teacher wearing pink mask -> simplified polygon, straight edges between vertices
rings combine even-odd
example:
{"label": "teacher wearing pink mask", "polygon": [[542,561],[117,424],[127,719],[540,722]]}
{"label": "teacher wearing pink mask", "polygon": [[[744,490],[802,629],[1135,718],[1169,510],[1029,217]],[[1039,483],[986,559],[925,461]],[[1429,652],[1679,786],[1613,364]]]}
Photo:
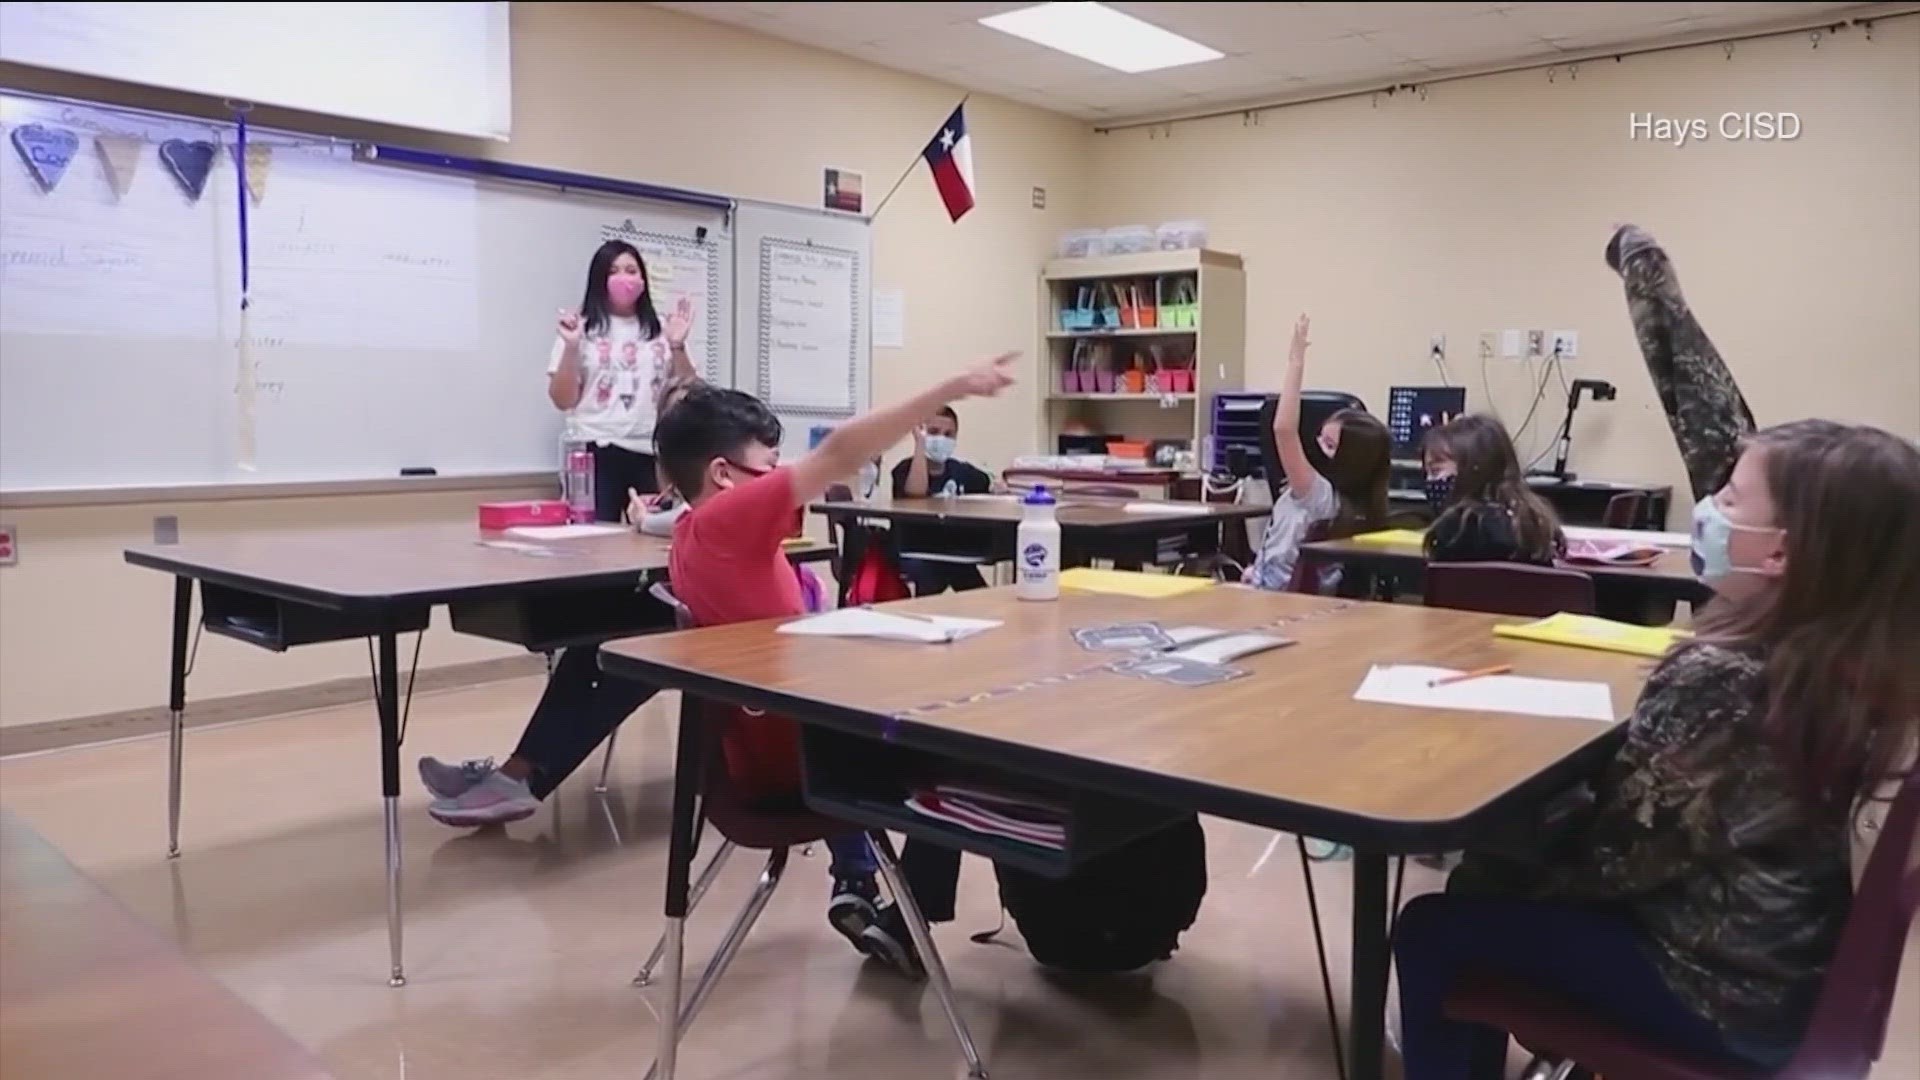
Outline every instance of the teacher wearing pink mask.
{"label": "teacher wearing pink mask", "polygon": [[654,306],[645,263],[639,251],[626,241],[610,240],[598,247],[590,262],[580,310],[562,310],[547,371],[549,399],[568,415],[567,438],[590,447],[594,455],[596,518],[617,523],[628,506],[629,491],[652,493],[659,490],[652,447],[662,388],[697,377],[685,345],[694,315],[690,301],[683,297],[663,323]]}

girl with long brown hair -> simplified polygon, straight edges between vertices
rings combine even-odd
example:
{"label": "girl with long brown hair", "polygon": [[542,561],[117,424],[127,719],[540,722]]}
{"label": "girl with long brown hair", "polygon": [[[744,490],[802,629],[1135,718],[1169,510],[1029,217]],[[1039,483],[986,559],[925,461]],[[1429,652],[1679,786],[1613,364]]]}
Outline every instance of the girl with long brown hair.
{"label": "girl with long brown hair", "polygon": [[1835,952],[1851,901],[1850,844],[1861,806],[1912,765],[1920,718],[1920,448],[1875,428],[1809,419],[1766,429],[1745,441],[1727,484],[1695,506],[1693,552],[1696,572],[1717,591],[1692,640],[1671,652],[1650,676],[1629,722],[1625,745],[1596,786],[1593,813],[1516,894],[1470,896],[1457,875],[1448,895],[1423,897],[1405,909],[1397,935],[1407,1080],[1460,1080],[1499,1076],[1506,1034],[1446,1019],[1440,1004],[1455,980],[1469,968],[1490,969],[1535,985],[1667,1048],[1761,1070],[1778,1069],[1796,1049]]}
{"label": "girl with long brown hair", "polygon": [[1468,414],[1428,431],[1423,444],[1428,509],[1437,516],[1425,536],[1424,546],[1428,559],[1441,562],[1508,561],[1550,565],[1565,551],[1565,539],[1553,509],[1528,487],[1511,438],[1499,420],[1482,414]]}
{"label": "girl with long brown hair", "polygon": [[[1315,438],[1328,463],[1323,472],[1308,455],[1300,431],[1301,397],[1310,321],[1304,314],[1296,322],[1273,430],[1287,486],[1275,502],[1254,564],[1248,568],[1243,580],[1260,588],[1278,591],[1288,589],[1300,547],[1311,525],[1331,520],[1330,535],[1345,536],[1386,526],[1391,439],[1382,421],[1361,409],[1344,409],[1325,420]],[[1323,589],[1333,583],[1318,583]]]}

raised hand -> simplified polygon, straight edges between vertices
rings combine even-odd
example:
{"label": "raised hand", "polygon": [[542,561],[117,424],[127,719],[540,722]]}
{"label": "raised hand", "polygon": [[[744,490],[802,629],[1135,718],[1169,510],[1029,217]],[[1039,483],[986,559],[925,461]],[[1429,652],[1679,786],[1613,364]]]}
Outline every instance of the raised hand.
{"label": "raised hand", "polygon": [[694,309],[690,298],[683,296],[677,301],[674,309],[665,320],[664,332],[669,345],[675,347],[684,346],[693,324],[694,316]]}
{"label": "raised hand", "polygon": [[1010,351],[1002,354],[965,372],[953,381],[954,397],[993,397],[1014,383],[1014,365],[1022,355],[1017,351]]}
{"label": "raised hand", "polygon": [[1303,314],[1298,317],[1293,332],[1290,347],[1289,358],[1292,363],[1303,363],[1310,343],[1309,338],[1310,320],[1307,315]]}
{"label": "raised hand", "polygon": [[581,340],[582,330],[582,324],[578,313],[570,309],[560,309],[557,321],[557,329],[560,337],[566,345],[577,346]]}

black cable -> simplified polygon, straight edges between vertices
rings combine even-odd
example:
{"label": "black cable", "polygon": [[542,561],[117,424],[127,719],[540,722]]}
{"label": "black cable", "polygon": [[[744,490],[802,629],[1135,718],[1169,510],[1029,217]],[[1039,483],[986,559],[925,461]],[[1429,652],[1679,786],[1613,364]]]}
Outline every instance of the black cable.
{"label": "black cable", "polygon": [[197,653],[204,627],[204,619],[195,623],[193,635],[190,646],[189,655],[182,676],[183,683],[193,673],[197,659]]}
{"label": "black cable", "polygon": [[1536,414],[1540,404],[1543,400],[1555,361],[1551,361],[1542,369],[1539,383],[1528,411],[1520,426],[1512,435],[1513,442],[1517,447]]}

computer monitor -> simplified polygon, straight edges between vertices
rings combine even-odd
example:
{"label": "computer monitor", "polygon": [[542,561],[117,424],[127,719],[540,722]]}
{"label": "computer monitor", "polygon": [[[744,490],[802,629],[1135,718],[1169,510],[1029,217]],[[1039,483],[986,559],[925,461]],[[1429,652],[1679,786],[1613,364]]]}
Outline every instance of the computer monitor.
{"label": "computer monitor", "polygon": [[1465,413],[1465,387],[1432,386],[1410,387],[1390,387],[1387,420],[1392,446],[1392,457],[1403,460],[1419,458],[1426,432]]}

